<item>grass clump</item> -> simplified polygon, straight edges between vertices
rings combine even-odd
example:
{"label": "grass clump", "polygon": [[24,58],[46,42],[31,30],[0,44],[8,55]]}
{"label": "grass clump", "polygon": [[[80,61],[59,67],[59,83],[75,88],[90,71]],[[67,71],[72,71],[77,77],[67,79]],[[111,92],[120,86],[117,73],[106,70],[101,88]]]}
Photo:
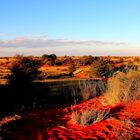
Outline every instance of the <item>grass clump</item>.
{"label": "grass clump", "polygon": [[113,77],[108,80],[108,88],[105,94],[106,104],[113,104],[121,102],[126,102],[134,100],[136,100],[140,99],[140,73],[137,71],[129,71],[127,74],[121,73],[118,74],[113,76]]}
{"label": "grass clump", "polygon": [[79,125],[85,127],[90,125],[101,121],[105,119],[109,114],[110,110],[105,110],[97,108],[92,109],[88,109],[88,108],[82,112],[78,111],[73,111],[71,117],[71,122]]}
{"label": "grass clump", "polygon": [[80,92],[81,97],[83,101],[85,101],[89,99],[93,98],[100,95],[106,91],[106,82],[100,80],[98,81],[83,81],[83,83],[81,84],[79,84]]}

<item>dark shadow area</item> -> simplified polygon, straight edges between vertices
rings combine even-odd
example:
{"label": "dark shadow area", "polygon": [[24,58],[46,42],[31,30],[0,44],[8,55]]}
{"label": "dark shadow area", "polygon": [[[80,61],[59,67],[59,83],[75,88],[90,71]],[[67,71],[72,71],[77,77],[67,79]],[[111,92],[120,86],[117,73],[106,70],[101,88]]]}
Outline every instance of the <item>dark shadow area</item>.
{"label": "dark shadow area", "polygon": [[[21,119],[14,121],[12,121],[2,126],[1,133],[2,138],[8,140],[8,139],[12,140],[25,139],[37,139],[41,133],[42,137],[43,135],[43,139],[47,139],[48,137],[52,137],[46,132],[48,131],[55,126],[59,125],[61,127],[62,125],[62,127],[66,126],[67,118],[67,116],[65,119],[65,115],[70,111],[66,110],[63,110],[64,108],[70,106],[75,103],[74,101],[80,102],[82,100],[81,91],[85,86],[86,88],[85,84],[95,83],[94,82],[98,83],[98,81],[82,81],[76,80],[78,81],[67,81],[53,82],[47,83],[43,82],[34,82],[28,85],[24,86],[5,85],[1,85],[0,88],[0,109],[1,115],[0,117],[11,116],[17,114],[21,116]],[[98,90],[100,94],[100,89],[97,85],[97,90]],[[53,137],[55,133],[54,130],[52,135]],[[57,134],[56,132],[56,136],[57,138]]]}
{"label": "dark shadow area", "polygon": [[111,116],[116,118],[118,116],[115,114],[123,110],[124,109],[124,105],[118,104],[120,105],[114,106],[115,107],[111,108],[110,113]]}
{"label": "dark shadow area", "polygon": [[[76,88],[75,83],[73,84],[75,85],[70,85],[65,83],[57,84],[59,83],[49,84],[36,82],[29,85],[23,86],[17,85],[19,86],[9,85],[0,85],[0,111],[2,114],[7,112],[10,114],[11,112],[16,111],[22,110],[25,108],[39,108],[48,107],[66,104],[70,103],[73,99],[73,95],[71,93],[73,92],[73,88],[72,87]],[[78,86],[77,87],[78,89]]]}
{"label": "dark shadow area", "polygon": [[37,98],[38,102],[42,99],[45,98],[47,99],[48,94],[46,92],[48,91],[48,87],[43,86],[42,84],[32,83],[32,84],[24,86],[19,86],[21,85],[16,86],[12,85],[4,85],[0,86],[0,110],[3,112],[9,112],[9,113],[15,110],[21,110],[26,107],[32,107]]}
{"label": "dark shadow area", "polygon": [[33,140],[38,139],[39,132],[43,134],[43,139],[46,140],[47,140],[48,136],[48,135],[47,131],[52,128],[58,125],[63,126],[65,126],[67,121],[67,119],[64,119],[64,117],[66,114],[67,113],[63,111],[62,108],[57,109],[56,107],[55,109],[51,109],[46,111],[47,110],[42,111],[44,110],[33,111],[29,113],[29,112],[24,113],[26,114],[22,114],[22,119],[15,121],[3,126],[2,130],[1,135],[4,140]]}
{"label": "dark shadow area", "polygon": [[[83,83],[83,81],[62,81],[58,82],[52,82],[48,83],[42,82],[34,82],[28,85],[20,86],[19,84],[18,86],[14,85],[0,85],[0,107],[1,117],[12,113],[13,112],[19,112],[23,110],[45,108],[45,109],[58,107],[63,106],[69,106],[73,104],[80,102],[82,99],[81,90],[82,84],[86,85],[85,84],[85,82]],[[87,81],[90,82],[94,82],[92,81]],[[97,89],[98,91],[98,86]]]}

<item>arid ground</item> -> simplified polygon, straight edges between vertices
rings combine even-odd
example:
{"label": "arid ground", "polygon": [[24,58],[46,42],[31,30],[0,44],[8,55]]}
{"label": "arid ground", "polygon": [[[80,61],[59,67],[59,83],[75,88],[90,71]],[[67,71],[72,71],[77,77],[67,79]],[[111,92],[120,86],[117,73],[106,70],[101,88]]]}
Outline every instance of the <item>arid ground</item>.
{"label": "arid ground", "polygon": [[[90,63],[83,62],[80,57],[76,58],[74,56],[74,62],[68,60],[63,57],[58,59],[63,63],[59,66],[53,64],[47,63],[48,61],[41,58],[33,58],[43,61],[43,63],[39,68],[40,74],[40,78],[35,79],[30,86],[25,85],[25,90],[20,84],[16,89],[14,84],[8,83],[8,75],[12,74],[11,67],[16,58],[1,58],[0,65],[1,83],[0,90],[1,94],[0,129],[0,139],[5,140],[71,140],[98,140],[102,139],[113,140],[135,140],[140,139],[140,78],[139,65],[140,67],[139,57],[131,57],[125,58],[113,57],[108,59],[107,64],[114,64],[108,69],[109,73],[109,76],[93,77],[93,70],[92,64],[96,64],[95,59]],[[70,71],[71,65],[76,65],[76,69]],[[97,74],[95,70],[94,74]]]}

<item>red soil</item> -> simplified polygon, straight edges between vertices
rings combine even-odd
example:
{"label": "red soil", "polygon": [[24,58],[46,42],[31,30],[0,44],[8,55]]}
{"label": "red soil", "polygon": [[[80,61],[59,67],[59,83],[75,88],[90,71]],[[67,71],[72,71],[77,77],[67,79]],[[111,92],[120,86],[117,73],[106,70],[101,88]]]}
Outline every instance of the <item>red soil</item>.
{"label": "red soil", "polygon": [[115,63],[114,66],[115,68],[119,68],[122,64],[123,63]]}
{"label": "red soil", "polygon": [[[11,131],[6,138],[12,140],[45,140],[45,139],[52,140],[82,140],[86,139],[91,140],[104,139],[111,140],[136,139],[140,139],[140,101],[136,101],[132,103],[121,103],[114,106],[102,106],[98,99],[97,100],[93,99],[79,104],[74,106],[75,107],[61,108],[57,108],[50,110],[42,110],[26,112],[27,113],[23,114],[22,119],[15,127],[11,128]],[[71,112],[77,110],[81,111],[81,112],[88,108],[95,108],[96,106],[101,109],[110,109],[110,116],[106,119],[100,122],[91,125],[86,127],[84,127],[74,124],[70,121]]]}
{"label": "red soil", "polygon": [[82,71],[80,72],[76,74],[75,73],[75,77],[80,78],[88,78],[84,73],[84,71]]}

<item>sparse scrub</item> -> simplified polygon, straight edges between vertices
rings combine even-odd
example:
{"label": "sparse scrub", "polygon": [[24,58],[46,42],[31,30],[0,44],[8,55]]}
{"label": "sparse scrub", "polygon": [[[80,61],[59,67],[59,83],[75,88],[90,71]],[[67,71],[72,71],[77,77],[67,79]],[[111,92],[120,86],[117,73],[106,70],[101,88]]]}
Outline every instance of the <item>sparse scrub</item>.
{"label": "sparse scrub", "polygon": [[106,83],[103,81],[99,81],[101,80],[97,81],[83,81],[83,83],[81,84],[79,84],[80,91],[80,95],[81,95],[83,101],[93,98],[100,95],[106,91]]}
{"label": "sparse scrub", "polygon": [[94,60],[98,59],[98,57],[94,57],[90,55],[88,56],[83,56],[81,59],[82,64],[85,65],[91,65],[92,64]]}
{"label": "sparse scrub", "polygon": [[[126,74],[121,72],[119,74],[115,75],[110,79],[109,80],[108,84],[108,88],[106,92],[104,96],[106,100],[105,104],[113,104],[121,102],[126,102],[134,100],[140,99],[140,75],[138,71],[130,71]],[[110,110],[107,110],[101,109],[97,107],[92,107],[94,108],[88,108],[83,111],[81,111],[77,110],[72,112],[71,117],[71,122],[79,125],[85,127],[94,123],[99,122],[103,120],[109,116],[110,112]],[[92,84],[92,82],[87,84],[85,83],[82,87],[81,85],[82,91],[81,89],[82,93],[83,100],[88,100],[91,96],[96,97],[97,95],[97,86],[102,86],[99,88],[103,91],[105,91],[106,89],[102,84],[104,83],[98,83],[98,84],[93,82]]]}
{"label": "sparse scrub", "polygon": [[90,68],[90,73],[89,71],[90,77],[95,78],[108,77],[109,73],[113,68],[113,67],[107,60],[101,59],[97,59],[97,60],[93,62]]}
{"label": "sparse scrub", "polygon": [[105,95],[106,103],[107,104],[113,104],[121,102],[125,102],[135,100],[140,99],[140,73],[137,71],[130,71],[126,74],[122,73],[120,73],[114,76],[110,79],[109,78],[108,85],[108,89]]}
{"label": "sparse scrub", "polygon": [[85,101],[96,97],[97,96],[101,95],[106,92],[107,85],[105,81],[100,80],[96,81],[84,80],[83,81],[79,81],[79,83],[77,87],[73,87],[72,93],[74,104],[76,104],[80,101]]}
{"label": "sparse scrub", "polygon": [[109,114],[110,110],[102,110],[96,107],[97,108],[88,109],[88,108],[82,112],[78,111],[73,111],[71,117],[71,122],[82,126],[85,127],[92,124],[99,122],[105,119]]}
{"label": "sparse scrub", "polygon": [[134,64],[136,63],[129,62],[128,65],[128,70],[133,70],[137,71],[138,69],[138,65]]}

